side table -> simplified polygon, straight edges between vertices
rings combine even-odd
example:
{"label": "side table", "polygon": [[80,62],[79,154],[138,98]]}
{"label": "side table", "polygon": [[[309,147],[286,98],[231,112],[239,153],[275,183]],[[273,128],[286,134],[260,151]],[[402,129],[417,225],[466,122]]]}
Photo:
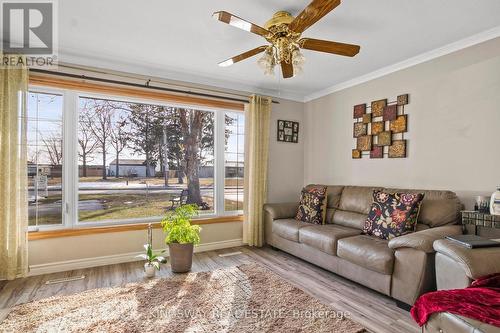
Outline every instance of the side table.
{"label": "side table", "polygon": [[467,234],[473,234],[489,238],[500,238],[500,215],[493,215],[476,211],[461,211],[462,219],[462,224]]}

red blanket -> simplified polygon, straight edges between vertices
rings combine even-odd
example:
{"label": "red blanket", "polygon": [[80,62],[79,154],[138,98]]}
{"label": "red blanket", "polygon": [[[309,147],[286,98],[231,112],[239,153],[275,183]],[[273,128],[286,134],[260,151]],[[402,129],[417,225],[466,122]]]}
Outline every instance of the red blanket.
{"label": "red blanket", "polygon": [[411,310],[411,314],[414,320],[422,327],[431,315],[436,312],[448,312],[470,318],[499,327],[500,327],[500,273],[480,278],[472,283],[469,287],[464,289],[444,290],[426,293],[418,298]]}

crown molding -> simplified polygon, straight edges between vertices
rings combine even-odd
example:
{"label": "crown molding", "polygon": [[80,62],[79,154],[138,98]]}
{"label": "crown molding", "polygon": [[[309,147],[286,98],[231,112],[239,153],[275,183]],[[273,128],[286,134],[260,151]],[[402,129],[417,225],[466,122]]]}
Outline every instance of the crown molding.
{"label": "crown molding", "polygon": [[306,96],[303,101],[305,103],[333,93],[339,91],[367,82],[387,75],[431,60],[475,45],[495,38],[500,37],[500,26],[496,27],[474,35],[446,45],[442,47],[429,51],[403,61],[382,68],[372,72],[337,84]]}

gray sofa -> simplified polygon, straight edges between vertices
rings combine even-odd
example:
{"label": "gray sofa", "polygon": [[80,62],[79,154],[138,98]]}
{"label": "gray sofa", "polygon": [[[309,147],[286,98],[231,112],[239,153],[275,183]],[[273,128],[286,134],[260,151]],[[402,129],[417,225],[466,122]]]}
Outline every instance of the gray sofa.
{"label": "gray sofa", "polygon": [[[455,193],[450,191],[393,189],[378,187],[339,186],[328,186],[327,220],[325,225],[315,225],[294,220],[298,207],[298,203],[265,204],[264,209],[266,243],[300,258],[387,295],[405,304],[412,305],[419,295],[435,288],[435,278],[433,241],[449,235],[462,233],[462,227],[458,223],[462,206]],[[425,196],[421,208],[416,232],[395,238],[389,241],[362,234],[362,229],[372,202],[372,192],[377,189],[389,192],[424,192]]]}

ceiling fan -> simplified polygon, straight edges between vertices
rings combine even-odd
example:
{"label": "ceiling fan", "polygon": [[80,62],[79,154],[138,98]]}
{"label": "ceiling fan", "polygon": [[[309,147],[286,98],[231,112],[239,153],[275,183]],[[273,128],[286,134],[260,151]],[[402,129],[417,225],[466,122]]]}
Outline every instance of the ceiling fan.
{"label": "ceiling fan", "polygon": [[264,37],[272,45],[263,45],[243,53],[219,63],[219,66],[226,67],[263,52],[264,54],[258,63],[264,70],[266,74],[274,74],[274,66],[280,64],[284,78],[290,78],[302,70],[305,59],[299,49],[305,49],[353,57],[359,52],[361,46],[330,41],[308,38],[300,38],[303,32],[340,4],[341,0],[313,0],[298,16],[294,17],[287,11],[278,11],[273,16],[263,27],[254,24],[225,11],[214,12],[213,17],[222,22]]}

